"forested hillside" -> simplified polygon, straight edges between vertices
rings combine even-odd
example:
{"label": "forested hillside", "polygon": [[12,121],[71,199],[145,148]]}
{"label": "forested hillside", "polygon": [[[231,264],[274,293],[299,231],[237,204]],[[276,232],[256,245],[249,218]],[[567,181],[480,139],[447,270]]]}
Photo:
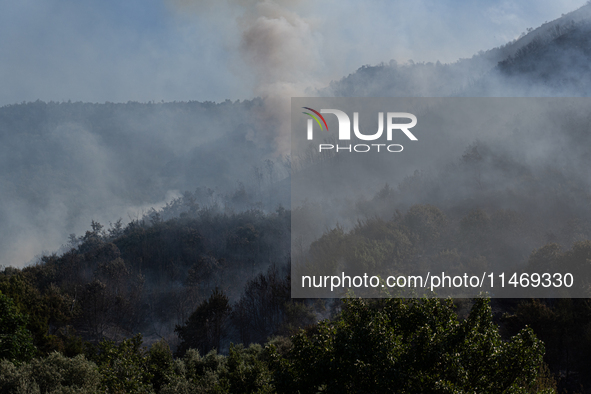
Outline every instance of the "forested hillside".
{"label": "forested hillside", "polygon": [[21,266],[43,251],[57,250],[70,233],[82,233],[92,220],[107,223],[123,217],[124,223],[142,216],[152,207],[161,208],[186,190],[200,189],[194,196],[199,204],[218,204],[242,210],[256,207],[273,210],[280,204],[289,206],[289,193],[277,193],[272,185],[288,176],[289,164],[281,157],[272,157],[275,147],[262,137],[267,131],[258,119],[263,105],[262,100],[216,103],[200,102],[106,104],[38,102],[11,105],[0,108],[0,200],[0,229],[5,235],[0,242],[0,264]]}
{"label": "forested hillside", "polygon": [[[486,293],[474,298],[429,298],[420,292],[405,300],[385,291],[380,299],[362,299],[360,289],[316,293],[315,298],[292,298],[292,268],[321,276],[336,269],[354,274],[408,274],[443,264],[449,276],[470,271],[573,272],[588,294],[591,282],[587,274],[591,260],[590,114],[574,104],[561,113],[545,107],[535,129],[518,123],[504,134],[491,132],[483,137],[431,135],[431,143],[450,156],[421,167],[411,160],[353,197],[335,192],[329,199],[305,199],[292,206],[290,182],[340,163],[337,154],[286,157],[276,138],[284,130],[273,98],[241,101],[102,104],[39,101],[5,106],[0,109],[0,392],[13,393],[535,393],[591,393],[591,303],[588,298],[565,298],[497,299]],[[590,96],[591,12],[590,4],[528,32],[506,45],[451,64],[417,63],[370,65],[315,92],[319,95],[361,97]],[[291,227],[300,218],[305,226]]]}
{"label": "forested hillside", "polygon": [[[290,240],[290,211],[281,208],[270,214],[255,209],[241,212],[224,211],[218,206],[201,206],[195,202],[198,189],[124,226],[119,221],[107,227],[95,222],[83,236],[71,236],[68,252],[45,256],[38,264],[20,269],[6,267],[0,275],[0,289],[12,323],[3,326],[12,339],[2,353],[18,365],[4,364],[0,372],[7,387],[19,387],[21,377],[42,387],[74,386],[116,388],[127,391],[216,390],[231,392],[241,385],[248,391],[287,392],[335,385],[335,391],[364,384],[376,389],[404,384],[409,392],[437,384],[447,387],[521,387],[531,393],[557,385],[570,390],[590,385],[584,372],[591,343],[584,338],[591,323],[586,300],[492,300],[492,309],[480,301],[460,300],[450,303],[434,300],[361,302],[351,299],[343,304],[334,300],[299,300],[290,298],[289,244]],[[356,212],[365,218],[349,229],[338,227],[328,230],[312,244],[309,253],[319,267],[336,261],[355,262],[346,270],[365,269],[379,270],[381,264],[395,260],[400,270],[444,260],[451,274],[474,264],[483,269],[496,265],[516,268],[553,269],[587,264],[591,257],[589,229],[576,217],[586,211],[576,204],[545,218],[535,214],[552,198],[545,193],[531,193],[541,187],[553,189],[547,178],[517,176],[514,187],[487,201],[491,185],[483,175],[507,167],[487,145],[470,145],[456,166],[448,167],[442,174],[465,181],[466,200],[438,200],[440,205],[432,205],[433,187],[443,193],[447,178],[417,173],[396,187],[386,186],[372,198],[354,203]],[[411,337],[443,333],[441,347],[458,346],[461,351],[437,352],[425,345],[424,358],[409,360],[417,344]],[[58,368],[83,373],[81,380],[41,381],[36,370]],[[488,354],[489,367],[477,367],[469,362],[472,346],[482,346],[485,353],[502,343],[504,355]],[[530,365],[518,374],[494,372],[500,356],[507,365]],[[559,196],[584,201],[587,191],[562,187]],[[365,362],[348,365],[357,334]],[[423,371],[422,380],[409,380],[404,368]],[[529,325],[534,330],[513,338],[514,346],[503,343]],[[122,383],[123,368],[133,370],[133,380]],[[457,380],[457,365],[469,372],[465,381]],[[351,381],[339,379],[341,368],[349,368]],[[239,348],[232,344],[259,343],[264,347]],[[394,357],[391,366],[374,367],[385,362],[383,357]],[[368,323],[373,319],[380,325],[372,335]],[[483,327],[483,337],[472,337],[475,327]],[[451,363],[445,368],[435,368],[438,359]],[[391,345],[386,346],[384,332],[392,332]],[[322,360],[326,357],[341,360],[336,364]],[[544,350],[548,369],[540,362]],[[328,316],[333,322],[317,323]],[[288,340],[303,327],[305,331]]]}
{"label": "forested hillside", "polygon": [[[271,212],[259,209],[233,210],[242,201],[257,201],[257,196],[240,187],[222,196],[200,187],[124,225],[121,220],[105,225],[94,221],[83,235],[70,237],[65,252],[45,255],[38,263],[20,269],[6,266],[0,275],[0,285],[5,309],[4,332],[10,339],[2,353],[17,364],[3,364],[1,381],[15,389],[21,384],[115,388],[126,391],[221,390],[231,391],[248,380],[250,393],[262,389],[272,392],[306,391],[311,387],[368,385],[377,388],[406,381],[408,392],[437,384],[470,388],[497,383],[541,393],[536,387],[576,390],[590,386],[585,374],[588,348],[589,304],[586,300],[492,300],[492,308],[471,300],[441,301],[378,301],[374,302],[290,299],[290,268],[291,212],[281,207]],[[323,216],[339,210],[352,218],[352,226],[321,227],[308,253],[318,267],[336,262],[379,271],[381,264],[397,261],[398,268],[427,266],[433,261],[444,261],[451,271],[463,272],[465,266],[551,269],[586,265],[591,256],[588,202],[590,193],[579,166],[587,160],[584,149],[561,162],[532,161],[509,154],[502,144],[478,142],[468,145],[463,154],[436,172],[418,171],[397,185],[385,185],[373,196],[358,200],[331,201],[328,207],[311,202],[298,207],[319,223],[328,223]],[[528,325],[534,332],[523,331],[503,353],[503,362],[531,366],[503,381],[490,371],[497,362],[492,352],[488,372],[470,369],[468,343],[480,343],[484,350],[513,337]],[[416,345],[411,336],[439,330],[452,336],[440,337],[442,347],[459,346],[460,352],[433,354],[431,347],[425,347],[425,358],[409,362],[409,353]],[[60,368],[85,377],[81,381],[41,382],[40,369]],[[378,332],[392,331],[391,349],[382,351],[378,333],[373,343],[364,328],[372,318],[384,326]],[[367,350],[365,363],[348,366],[348,355],[351,335],[360,335],[359,347]],[[395,318],[409,312],[416,307],[416,318],[404,336]],[[376,372],[371,383],[362,376],[386,359],[404,360]],[[405,380],[402,365],[425,371],[423,381]],[[575,121],[563,138],[583,139],[585,128]],[[486,321],[487,333],[478,342],[467,329]],[[431,307],[441,311],[441,320],[424,320]],[[336,379],[341,368],[350,368],[351,382]],[[123,370],[132,370],[135,377],[122,389]],[[457,365],[469,371],[467,380],[459,384]],[[325,357],[338,359],[344,364],[314,364]],[[440,359],[450,363],[448,368],[435,368]],[[247,348],[236,347],[238,343],[264,345]],[[543,353],[548,369],[539,361]],[[402,371],[398,379],[391,371]]]}
{"label": "forested hillside", "polygon": [[458,96],[477,97],[540,97],[561,96],[574,97],[590,95],[588,58],[591,47],[589,41],[591,5],[587,4],[577,10],[564,15],[535,29],[530,27],[518,38],[500,47],[480,52],[469,59],[460,59],[454,63],[444,64],[437,61],[398,63],[394,61],[377,65],[366,65],[349,75],[320,90],[320,96],[355,97],[452,97]]}
{"label": "forested hillside", "polygon": [[[168,211],[159,212],[153,211],[151,216],[122,226],[120,221],[107,228],[96,222],[83,236],[70,239],[72,249],[61,255],[46,255],[40,263],[22,269],[6,268],[2,274],[0,291],[14,299],[18,307],[30,315],[29,327],[35,335],[35,346],[46,351],[54,349],[63,350],[74,336],[97,343],[103,338],[120,339],[141,333],[152,341],[161,337],[176,345],[174,326],[184,323],[201,302],[217,289],[232,304],[241,301],[244,308],[257,307],[257,302],[273,302],[278,304],[272,327],[249,328],[243,325],[255,322],[240,320],[239,307],[235,308],[237,328],[230,338],[255,336],[258,341],[281,329],[283,303],[290,300],[288,277],[290,220],[288,211],[281,209],[269,215],[255,209],[238,213],[223,213],[217,207],[199,208],[190,192],[169,206],[170,210],[176,203],[184,208],[180,217],[164,220],[159,217]],[[245,287],[258,284],[268,288],[258,289],[263,293],[243,294]],[[273,300],[263,295],[271,291],[278,300]],[[49,303],[53,308],[43,307]]]}

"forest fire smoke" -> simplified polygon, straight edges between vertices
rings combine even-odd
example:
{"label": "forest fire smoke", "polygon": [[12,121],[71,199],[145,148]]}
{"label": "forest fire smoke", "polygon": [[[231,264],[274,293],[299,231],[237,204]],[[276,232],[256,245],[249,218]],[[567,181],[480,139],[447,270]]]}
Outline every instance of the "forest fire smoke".
{"label": "forest fire smoke", "polygon": [[286,8],[281,2],[265,0],[257,3],[239,21],[242,29],[241,54],[246,61],[254,69],[256,80],[256,93],[264,98],[266,104],[260,116],[271,128],[264,127],[270,135],[263,135],[264,138],[273,137],[278,155],[289,153],[289,129],[290,97],[304,95],[306,86],[314,85],[312,76],[319,63],[319,50],[312,23]]}
{"label": "forest fire smoke", "polygon": [[[259,115],[260,123],[255,134],[246,136],[258,145],[273,144],[274,154],[279,157],[290,153],[289,121],[291,97],[307,95],[306,88],[320,85],[315,76],[318,75],[322,64],[320,47],[321,41],[314,20],[300,16],[293,8],[301,8],[308,1],[261,0],[228,0],[229,6],[238,7],[243,12],[235,19],[240,34],[238,48],[240,63],[234,70],[244,75],[244,65],[248,66],[248,72],[254,80],[254,94],[263,98],[266,102]],[[215,5],[210,1],[184,1],[175,1],[175,6],[196,8],[200,11],[214,12]]]}

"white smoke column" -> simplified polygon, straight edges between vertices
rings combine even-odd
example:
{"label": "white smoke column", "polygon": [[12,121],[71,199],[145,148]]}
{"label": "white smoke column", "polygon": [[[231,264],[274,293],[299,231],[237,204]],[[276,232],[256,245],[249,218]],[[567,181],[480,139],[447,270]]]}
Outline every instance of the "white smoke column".
{"label": "white smoke column", "polygon": [[278,0],[228,0],[224,2],[209,0],[173,0],[176,7],[209,15],[222,12],[229,16],[223,23],[234,23],[238,28],[240,36],[233,39],[238,38],[239,60],[233,69],[246,78],[254,78],[254,95],[262,97],[266,103],[260,114],[261,126],[255,134],[246,136],[259,145],[274,144],[275,155],[280,156],[290,153],[290,97],[311,95],[305,89],[322,86],[317,77],[322,69],[321,50],[322,40],[316,28],[317,21],[301,16],[298,10],[302,10],[310,3],[305,0],[296,1]]}
{"label": "white smoke column", "polygon": [[256,3],[239,21],[242,29],[241,54],[254,71],[256,80],[256,94],[265,99],[265,106],[261,114],[262,121],[265,125],[265,131],[261,137],[266,140],[272,138],[276,148],[276,154],[281,155],[289,153],[290,131],[290,98],[296,96],[304,96],[306,88],[316,85],[314,78],[320,68],[321,63],[319,39],[314,33],[313,23],[290,10],[282,2],[266,0]]}

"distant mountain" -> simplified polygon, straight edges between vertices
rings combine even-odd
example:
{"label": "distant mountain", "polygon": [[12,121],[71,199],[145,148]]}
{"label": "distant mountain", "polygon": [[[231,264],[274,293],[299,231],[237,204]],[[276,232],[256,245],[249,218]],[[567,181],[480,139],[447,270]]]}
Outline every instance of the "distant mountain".
{"label": "distant mountain", "polygon": [[591,68],[588,63],[591,58],[591,21],[584,21],[569,25],[563,30],[556,29],[552,39],[546,40],[538,38],[521,47],[515,54],[498,63],[496,67],[485,76],[463,91],[461,95],[470,96],[526,96],[530,97],[547,96],[589,96],[591,92]]}
{"label": "distant mountain", "polygon": [[591,78],[589,64],[591,49],[591,5],[588,4],[551,22],[548,22],[517,39],[501,47],[482,52],[469,59],[461,59],[452,64],[430,63],[415,63],[399,64],[394,61],[373,66],[364,66],[348,76],[333,82],[327,87],[317,92],[322,96],[355,97],[428,97],[475,96],[588,96]]}

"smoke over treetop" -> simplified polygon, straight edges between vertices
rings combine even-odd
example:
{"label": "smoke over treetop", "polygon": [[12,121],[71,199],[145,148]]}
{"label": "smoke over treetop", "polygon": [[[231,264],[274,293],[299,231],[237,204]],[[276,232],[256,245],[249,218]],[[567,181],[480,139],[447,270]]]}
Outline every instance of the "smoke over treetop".
{"label": "smoke over treetop", "polygon": [[[180,192],[206,186],[221,195],[232,192],[242,181],[252,193],[256,185],[257,199],[269,184],[285,177],[285,172],[276,159],[272,178],[265,169],[263,158],[268,157],[274,149],[271,144],[255,144],[245,138],[257,126],[256,109],[262,105],[261,99],[243,102],[144,104],[135,103],[121,104],[49,103],[39,102],[0,107],[0,229],[0,265],[21,265],[43,250],[55,250],[66,241],[69,233],[83,233],[93,219],[107,225],[121,217],[126,221],[152,207],[158,208]],[[273,199],[264,199],[272,207],[279,202]],[[255,168],[260,169],[261,179],[255,178]]]}
{"label": "smoke over treetop", "polygon": [[272,137],[277,145],[277,154],[289,154],[289,132],[290,98],[294,96],[301,96],[305,94],[305,88],[314,84],[313,77],[320,61],[319,50],[312,26],[308,21],[289,11],[275,2],[263,1],[255,5],[256,15],[247,15],[239,20],[244,29],[241,41],[241,54],[254,70],[257,82],[256,93],[266,98],[265,105],[261,116],[276,125],[275,133]]}
{"label": "smoke over treetop", "polygon": [[[229,2],[187,1],[174,3],[187,17],[167,16],[177,30],[167,35],[166,25],[149,24],[151,30],[111,31],[109,37],[124,40],[120,47],[127,50],[132,38],[151,50],[149,58],[135,57],[136,49],[128,50],[123,62],[113,50],[106,52],[87,35],[74,35],[62,15],[51,23],[61,23],[60,35],[36,19],[47,38],[46,44],[60,41],[65,48],[48,45],[41,53],[55,55],[42,72],[35,72],[34,64],[46,64],[35,58],[37,46],[29,40],[33,34],[17,35],[21,40],[0,43],[0,54],[7,53],[0,69],[7,87],[0,94],[2,102],[43,99],[127,100],[136,98],[182,100],[187,98],[173,87],[183,79],[183,91],[197,97],[208,90],[196,89],[195,80],[216,87],[216,92],[224,92],[218,77],[230,68],[236,73],[227,80],[242,80],[233,93],[252,82],[251,91],[264,98],[245,102],[145,104],[63,104],[37,102],[0,108],[0,230],[7,235],[0,239],[0,264],[21,264],[43,250],[56,250],[71,232],[83,232],[93,218],[105,224],[126,216],[129,207],[150,207],[179,192],[205,186],[218,187],[220,193],[231,192],[242,182],[249,192],[256,191],[256,199],[270,206],[278,202],[278,186],[273,197],[263,196],[265,187],[285,178],[286,172],[277,158],[289,150],[289,97],[311,95],[305,88],[320,86],[342,68],[341,61],[350,56],[356,63],[367,62],[361,43],[381,47],[380,58],[389,59],[392,48],[405,47],[404,36],[389,36],[385,47],[379,24],[371,26],[372,36],[366,34],[368,27],[355,21],[356,15],[341,19],[345,4],[277,1],[239,1]],[[454,64],[427,64],[367,67],[320,93],[330,95],[424,95],[452,95],[467,92],[462,90],[472,77],[472,84],[508,55],[501,49]],[[96,63],[70,55],[80,49],[78,39],[96,56],[109,59],[109,64]],[[0,34],[9,26],[18,33],[8,16],[22,22],[24,10],[0,15]],[[577,37],[586,31],[582,28],[573,40],[554,40],[551,47],[576,50]],[[145,91],[158,92],[163,75],[167,76],[168,95],[154,97]],[[217,74],[206,70],[192,56],[215,63]],[[374,4],[369,4],[362,20],[376,20]],[[396,4],[386,7],[408,17],[417,9],[401,9]],[[150,84],[141,83],[141,89],[133,88],[135,81],[145,81],[142,74],[150,74]],[[184,73],[168,66],[181,64],[192,72]],[[543,56],[547,68],[552,70],[552,56]],[[133,78],[128,78],[128,70],[120,62],[133,66]],[[67,70],[67,79],[51,70]],[[577,52],[576,59],[586,59],[586,52]],[[119,17],[134,24],[127,13]],[[119,76],[113,80],[103,78],[106,74]],[[16,62],[26,56],[26,66]],[[334,35],[344,31],[337,42]],[[28,91],[32,96],[14,94]],[[27,83],[17,83],[25,75]],[[222,51],[224,62],[217,57]],[[211,47],[200,46],[207,41]]]}
{"label": "smoke over treetop", "polygon": [[307,7],[308,1],[293,2],[266,0],[234,0],[225,3],[234,11],[229,13],[208,1],[187,1],[173,2],[180,9],[195,12],[222,13],[222,19],[227,23],[232,20],[236,24],[240,37],[236,37],[239,57],[233,71],[242,78],[252,78],[254,83],[254,94],[265,99],[265,105],[259,109],[258,117],[264,126],[256,130],[256,135],[249,136],[256,144],[258,140],[273,141],[276,146],[275,157],[289,154],[289,133],[290,97],[305,96],[307,88],[320,86],[328,81],[320,81],[318,77],[322,72],[321,45],[322,41],[313,21],[300,15],[294,7]]}
{"label": "smoke over treetop", "polygon": [[[1,2],[0,7],[0,36],[10,38],[0,42],[0,77],[4,83],[0,95],[0,105],[29,101],[83,101],[87,102],[168,101],[247,99],[257,94],[252,67],[246,67],[241,52],[241,38],[247,28],[236,21],[243,17],[250,23],[260,17],[275,18],[270,12],[256,8],[262,1],[226,1],[132,0],[124,2],[65,2],[57,0],[32,0],[24,2]],[[470,56],[480,50],[501,45],[517,36],[528,27],[535,27],[583,4],[585,0],[526,0],[519,2],[489,0],[484,8],[480,2],[464,2],[460,8],[456,1],[420,0],[411,2],[371,0],[363,2],[329,0],[321,2],[299,1],[274,1],[269,3],[297,16],[310,27],[315,39],[306,43],[321,49],[323,58],[315,78],[323,82],[348,74],[364,64],[376,64],[393,58],[402,63],[409,60],[450,62]]]}

